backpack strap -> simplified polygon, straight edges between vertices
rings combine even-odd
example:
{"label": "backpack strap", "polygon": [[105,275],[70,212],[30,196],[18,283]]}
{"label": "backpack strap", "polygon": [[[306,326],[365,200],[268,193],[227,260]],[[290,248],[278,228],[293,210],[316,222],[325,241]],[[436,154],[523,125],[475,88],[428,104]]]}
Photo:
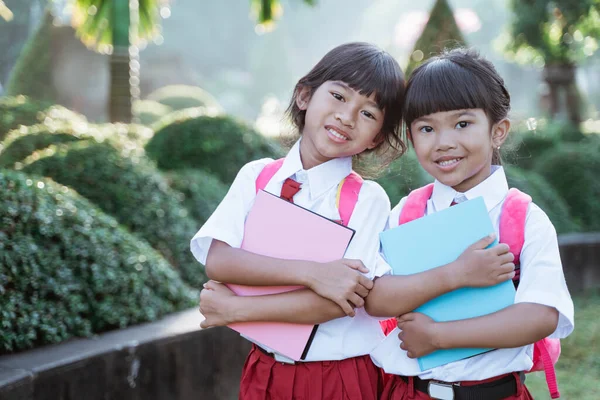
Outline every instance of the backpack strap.
{"label": "backpack strap", "polygon": [[346,177],[342,180],[338,186],[338,189],[336,199],[336,203],[340,216],[342,225],[347,226],[356,205],[358,201],[358,197],[363,183],[363,179],[360,175],[353,171]]}
{"label": "backpack strap", "polygon": [[257,194],[259,190],[264,190],[266,186],[275,174],[282,166],[285,158],[280,158],[282,159],[275,160],[267,164],[260,173],[257,178],[255,183],[256,189]]}
{"label": "backpack strap", "polygon": [[[514,254],[515,276],[512,281],[517,289],[520,281],[520,256],[524,243],[525,226],[528,207],[532,201],[531,197],[515,188],[511,188],[504,202],[500,218],[499,231],[499,242],[504,243],[508,245],[511,253]],[[547,385],[551,398],[555,399],[560,397],[554,365],[560,354],[560,342],[556,339],[545,338],[539,341],[534,344],[534,361],[540,359],[542,366],[534,365],[533,370],[544,370]]]}
{"label": "backpack strap", "polygon": [[499,225],[499,242],[507,244],[514,257],[515,271],[516,273],[513,281],[517,288],[520,278],[520,254],[524,244],[524,239],[525,225],[528,207],[532,200],[530,196],[514,188],[511,188],[504,202],[501,213]]}
{"label": "backpack strap", "polygon": [[[347,226],[357,203],[360,190],[364,181],[360,175],[353,171],[339,183],[336,198],[336,206],[339,212],[341,219],[340,223]],[[282,158],[268,163],[259,174],[255,182],[256,192],[260,190],[264,190],[268,183],[282,166],[285,158]]]}
{"label": "backpack strap", "polygon": [[433,191],[434,185],[433,183],[427,185],[410,192],[404,205],[400,213],[398,224],[401,225],[415,220],[424,216],[426,211],[427,202],[431,197]]}

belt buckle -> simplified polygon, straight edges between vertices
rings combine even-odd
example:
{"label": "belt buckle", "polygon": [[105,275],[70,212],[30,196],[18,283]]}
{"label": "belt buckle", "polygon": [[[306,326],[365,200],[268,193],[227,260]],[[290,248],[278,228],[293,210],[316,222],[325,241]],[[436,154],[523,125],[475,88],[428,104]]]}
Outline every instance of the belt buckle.
{"label": "belt buckle", "polygon": [[455,400],[455,394],[453,388],[453,384],[431,380],[428,384],[428,393],[431,398],[441,400]]}

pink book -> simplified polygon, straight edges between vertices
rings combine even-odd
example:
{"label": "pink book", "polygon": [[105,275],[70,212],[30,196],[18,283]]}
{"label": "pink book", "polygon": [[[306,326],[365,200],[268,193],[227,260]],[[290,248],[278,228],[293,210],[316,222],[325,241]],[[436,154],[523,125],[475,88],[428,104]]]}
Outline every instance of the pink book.
{"label": "pink book", "polygon": [[[330,220],[320,215],[284,200],[261,189],[257,194],[255,202],[246,219],[244,237],[241,248],[254,253],[282,259],[328,262],[343,258],[346,250],[354,234],[353,230]],[[293,324],[289,323],[250,322],[231,324],[229,327],[250,338],[296,361],[305,358],[317,328],[316,325]],[[228,287],[238,295],[247,296],[272,294],[300,289],[302,286],[248,286],[228,284]]]}

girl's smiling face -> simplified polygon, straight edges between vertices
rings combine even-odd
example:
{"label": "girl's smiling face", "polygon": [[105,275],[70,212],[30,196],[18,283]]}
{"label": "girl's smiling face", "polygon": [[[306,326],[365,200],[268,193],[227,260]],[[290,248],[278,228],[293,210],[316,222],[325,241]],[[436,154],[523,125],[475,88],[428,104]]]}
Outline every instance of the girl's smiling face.
{"label": "girl's smiling face", "polygon": [[503,119],[492,126],[486,114],[482,108],[437,112],[420,117],[411,122],[409,132],[419,161],[425,170],[437,180],[459,192],[465,192],[482,182],[490,175],[494,149],[502,145],[506,138],[510,127],[509,119]]}

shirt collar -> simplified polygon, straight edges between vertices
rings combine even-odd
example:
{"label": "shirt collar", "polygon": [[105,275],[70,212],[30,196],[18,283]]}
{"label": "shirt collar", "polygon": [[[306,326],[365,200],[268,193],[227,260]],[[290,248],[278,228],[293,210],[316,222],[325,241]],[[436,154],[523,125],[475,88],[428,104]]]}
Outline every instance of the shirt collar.
{"label": "shirt collar", "polygon": [[476,186],[464,193],[460,193],[456,191],[451,187],[443,184],[436,180],[434,183],[434,187],[431,199],[432,199],[436,212],[449,207],[454,199],[458,196],[463,195],[468,201],[477,197],[483,197],[487,210],[490,211],[499,204],[504,199],[508,192],[508,184],[506,178],[505,172],[502,166],[493,165],[490,176],[485,180]]}
{"label": "shirt collar", "polygon": [[300,139],[294,145],[287,155],[282,166],[272,178],[272,182],[282,182],[286,179],[292,177],[302,184],[304,188],[308,188],[311,199],[318,197],[331,188],[338,185],[340,181],[350,174],[352,170],[352,157],[335,158],[308,170],[304,170],[302,164],[300,156]]}

